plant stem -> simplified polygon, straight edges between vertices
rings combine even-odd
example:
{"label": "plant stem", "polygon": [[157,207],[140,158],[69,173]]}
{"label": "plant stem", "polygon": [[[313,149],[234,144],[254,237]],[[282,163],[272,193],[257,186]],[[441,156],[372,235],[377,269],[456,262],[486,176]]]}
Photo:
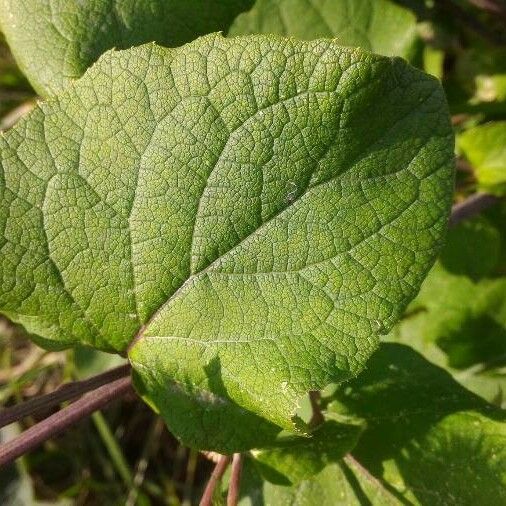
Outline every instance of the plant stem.
{"label": "plant stem", "polygon": [[63,385],[55,391],[46,395],[38,396],[18,405],[0,411],[0,428],[19,420],[25,417],[33,415],[43,410],[46,410],[63,402],[75,399],[90,391],[130,374],[130,365],[126,364],[85,380],[68,383]]}
{"label": "plant stem", "polygon": [[239,453],[235,453],[233,456],[231,474],[228,492],[227,499],[227,506],[237,506],[239,497],[241,476],[242,468],[242,455]]}
{"label": "plant stem", "polygon": [[451,215],[448,226],[453,227],[457,225],[461,222],[478,214],[482,211],[490,207],[500,201],[499,197],[484,193],[477,193],[463,201],[458,203],[453,206]]}
{"label": "plant stem", "polygon": [[375,486],[378,490],[382,490],[384,494],[385,494],[392,499],[392,504],[397,503],[390,490],[385,485],[385,484],[373,475],[358,461],[349,453],[343,459],[347,466],[353,471],[358,470],[362,475],[366,479]]}
{"label": "plant stem", "polygon": [[19,436],[0,446],[0,467],[10,463],[19,457],[27,453],[82,419],[118,399],[133,391],[130,375],[108,383],[87,394],[67,407],[61,410],[25,431]]}
{"label": "plant stem", "polygon": [[203,495],[199,504],[199,506],[212,506],[212,502],[215,489],[219,481],[222,477],[226,470],[229,464],[230,460],[230,456],[223,455],[218,462],[215,467],[208,482]]}
{"label": "plant stem", "polygon": [[182,506],[191,506],[192,500],[192,495],[195,478],[195,474],[197,466],[198,460],[198,453],[196,450],[190,449],[188,458],[186,475],[185,480],[184,486],[183,501]]}

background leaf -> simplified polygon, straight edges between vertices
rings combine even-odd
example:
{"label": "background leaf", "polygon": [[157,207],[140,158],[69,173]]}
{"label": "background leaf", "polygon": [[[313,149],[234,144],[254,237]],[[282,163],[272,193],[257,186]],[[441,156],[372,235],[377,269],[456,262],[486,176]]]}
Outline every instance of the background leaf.
{"label": "background leaf", "polygon": [[77,78],[106,51],[113,48],[124,49],[144,43],[153,41],[166,46],[178,46],[210,32],[226,29],[237,14],[251,6],[252,0],[121,0],[90,0],[82,1],[54,0],[0,0],[0,25],[20,66],[36,90],[43,96],[55,94],[67,86],[69,82]]}
{"label": "background leaf", "polygon": [[347,424],[342,420],[334,420],[330,414],[322,425],[308,437],[298,437],[289,439],[284,445],[280,443],[278,448],[254,451],[254,456],[257,466],[268,481],[285,485],[296,484],[317,474],[332,462],[339,462],[349,451],[353,449],[358,441],[363,428],[360,424]]}
{"label": "background leaf", "polygon": [[389,335],[388,339],[407,344],[415,348],[436,364],[449,369],[459,381],[491,402],[502,402],[501,392],[506,385],[506,377],[501,369],[505,364],[506,346],[506,208],[503,204],[490,209],[481,216],[463,223],[450,232],[440,258],[423,284],[420,293],[410,305],[404,318]]}
{"label": "background leaf", "polygon": [[260,33],[286,35],[308,40],[324,37],[335,39],[340,45],[358,47],[372,52],[389,56],[401,56],[409,60],[415,56],[418,45],[416,18],[412,12],[389,0],[257,0],[252,10],[239,16],[232,25],[229,34],[233,36]]}
{"label": "background leaf", "polygon": [[[0,32],[0,131],[6,128],[11,122],[11,112],[27,101],[34,98],[34,93],[30,86],[17,67],[5,43],[3,35]],[[28,112],[25,107],[24,112]],[[16,117],[21,116],[18,113]]]}
{"label": "background leaf", "polygon": [[76,373],[79,378],[86,378],[100,373],[109,369],[123,365],[127,361],[119,355],[101,352],[89,347],[76,346],[73,351],[73,357]]}
{"label": "background leaf", "polygon": [[355,506],[367,504],[373,504],[379,506],[393,506],[401,504],[383,485],[352,459],[348,459],[327,465],[324,469],[314,476],[304,480],[293,486],[284,486],[265,480],[252,463],[246,462],[241,488],[241,495],[240,506]]}
{"label": "background leaf", "polygon": [[499,47],[485,47],[481,44],[462,52],[456,62],[455,77],[470,96],[470,100],[477,102],[506,102],[506,49]]}

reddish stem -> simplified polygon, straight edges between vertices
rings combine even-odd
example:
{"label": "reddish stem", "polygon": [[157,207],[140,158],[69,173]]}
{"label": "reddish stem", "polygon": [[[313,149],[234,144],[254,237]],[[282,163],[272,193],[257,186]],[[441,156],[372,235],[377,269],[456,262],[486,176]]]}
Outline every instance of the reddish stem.
{"label": "reddish stem", "polygon": [[492,14],[499,15],[504,19],[506,19],[506,5],[496,0],[468,0],[469,3],[475,6],[480,9],[487,11]]}
{"label": "reddish stem", "polygon": [[324,422],[324,417],[320,408],[320,404],[321,394],[319,391],[309,391],[309,397],[313,413],[308,425],[312,428],[316,427],[320,425]]}
{"label": "reddish stem", "polygon": [[215,467],[208,482],[200,502],[198,506],[212,506],[212,501],[215,489],[218,483],[222,477],[226,470],[229,464],[230,460],[230,456],[223,455],[218,462]]}
{"label": "reddish stem", "polygon": [[131,380],[130,376],[121,378],[103,386],[85,395],[74,403],[52,415],[41,422],[28,429],[12,440],[0,446],[0,467],[12,462],[17,458],[29,452],[77,422],[90,415],[101,408],[133,391]]}
{"label": "reddish stem", "polygon": [[17,405],[3,409],[0,413],[0,428],[19,420],[25,417],[33,415],[69,400],[73,400],[92,390],[94,390],[105,384],[110,383],[129,374],[131,369],[129,364],[128,364],[109,370],[86,380],[64,384],[55,391],[49,394],[35,397]]}
{"label": "reddish stem", "polygon": [[239,497],[240,490],[240,486],[242,467],[242,455],[239,453],[235,453],[233,456],[231,475],[227,498],[227,506],[237,506]]}
{"label": "reddish stem", "polygon": [[449,222],[449,227],[453,227],[461,222],[474,216],[498,202],[500,199],[496,196],[484,193],[477,193],[463,201],[458,203],[453,206]]}

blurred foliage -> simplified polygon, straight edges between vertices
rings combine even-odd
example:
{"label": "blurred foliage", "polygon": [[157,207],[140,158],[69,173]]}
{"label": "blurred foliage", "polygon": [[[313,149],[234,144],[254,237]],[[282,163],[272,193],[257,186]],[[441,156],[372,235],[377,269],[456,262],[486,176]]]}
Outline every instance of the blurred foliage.
{"label": "blurred foliage", "polygon": [[[457,144],[462,154],[469,162],[473,168],[474,172],[479,188],[485,191],[499,195],[504,195],[506,192],[506,121],[495,121],[468,129],[458,135]],[[506,91],[506,79],[505,81],[505,93]],[[505,53],[505,63],[506,61],[506,51]]]}
{"label": "blurred foliage", "polygon": [[[161,422],[143,402],[134,398],[113,404],[102,412],[76,425],[66,432],[25,457],[15,465],[0,471],[0,504],[20,506],[42,505],[48,503],[59,505],[73,504],[82,505],[165,505],[196,504],[212,466],[208,460],[183,447],[170,435]],[[2,405],[9,405],[37,395],[53,391],[62,383],[85,377],[122,363],[122,358],[82,349],[77,350],[75,359],[72,352],[45,352],[36,347],[20,329],[1,317],[0,322],[0,396]],[[0,440],[7,440],[34,424],[38,419],[29,418],[18,424],[14,424],[0,431]],[[55,411],[40,414],[41,419]]]}

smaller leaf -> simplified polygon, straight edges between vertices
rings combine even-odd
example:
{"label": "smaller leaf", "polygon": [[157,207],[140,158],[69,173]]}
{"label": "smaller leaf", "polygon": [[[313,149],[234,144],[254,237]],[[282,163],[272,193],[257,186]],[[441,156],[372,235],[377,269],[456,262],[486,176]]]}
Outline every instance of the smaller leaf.
{"label": "smaller leaf", "polygon": [[425,71],[430,74],[441,80],[444,74],[444,63],[445,53],[443,50],[426,45],[423,52],[423,66]]}
{"label": "smaller leaf", "polygon": [[[493,362],[506,354],[506,206],[498,205],[480,217],[465,222],[449,232],[447,242],[438,261],[423,284],[419,294],[409,307],[404,318],[391,333],[390,339],[414,346],[423,353],[430,353],[429,359],[442,366],[463,369],[482,363]],[[441,350],[429,350],[431,343],[436,344]]]}
{"label": "smaller leaf", "polygon": [[434,366],[408,347],[396,344],[384,343],[369,362],[369,368],[356,379],[341,388],[334,397],[328,408],[338,413],[364,417],[369,424],[353,454],[375,476],[384,478],[385,463],[393,460],[406,486],[420,503],[431,505],[466,504],[503,504],[506,500],[506,412],[491,406],[456,383],[447,372]]}
{"label": "smaller leaf", "polygon": [[153,41],[166,46],[178,46],[205,34],[219,30],[226,30],[236,15],[251,6],[252,0],[88,0],[84,1],[54,0],[0,0],[0,25],[19,64],[36,90],[43,96],[53,95],[62,90],[71,82],[82,75],[103,53],[112,48],[124,49]]}
{"label": "smaller leaf", "polygon": [[403,320],[397,324],[387,339],[413,347],[433,363],[448,370],[458,382],[487,401],[500,406],[504,404],[503,392],[506,392],[506,376],[500,368],[506,349],[506,229],[506,206],[497,205],[478,217],[464,222],[449,231],[446,244],[437,263],[423,284],[418,296],[409,307]]}
{"label": "smaller leaf", "polygon": [[440,259],[443,268],[449,273],[456,275],[464,275],[476,282],[489,276],[493,277],[500,261],[501,247],[506,247],[502,242],[501,231],[486,216],[479,216],[472,219],[466,220],[456,227],[449,229],[445,246],[441,252]]}

